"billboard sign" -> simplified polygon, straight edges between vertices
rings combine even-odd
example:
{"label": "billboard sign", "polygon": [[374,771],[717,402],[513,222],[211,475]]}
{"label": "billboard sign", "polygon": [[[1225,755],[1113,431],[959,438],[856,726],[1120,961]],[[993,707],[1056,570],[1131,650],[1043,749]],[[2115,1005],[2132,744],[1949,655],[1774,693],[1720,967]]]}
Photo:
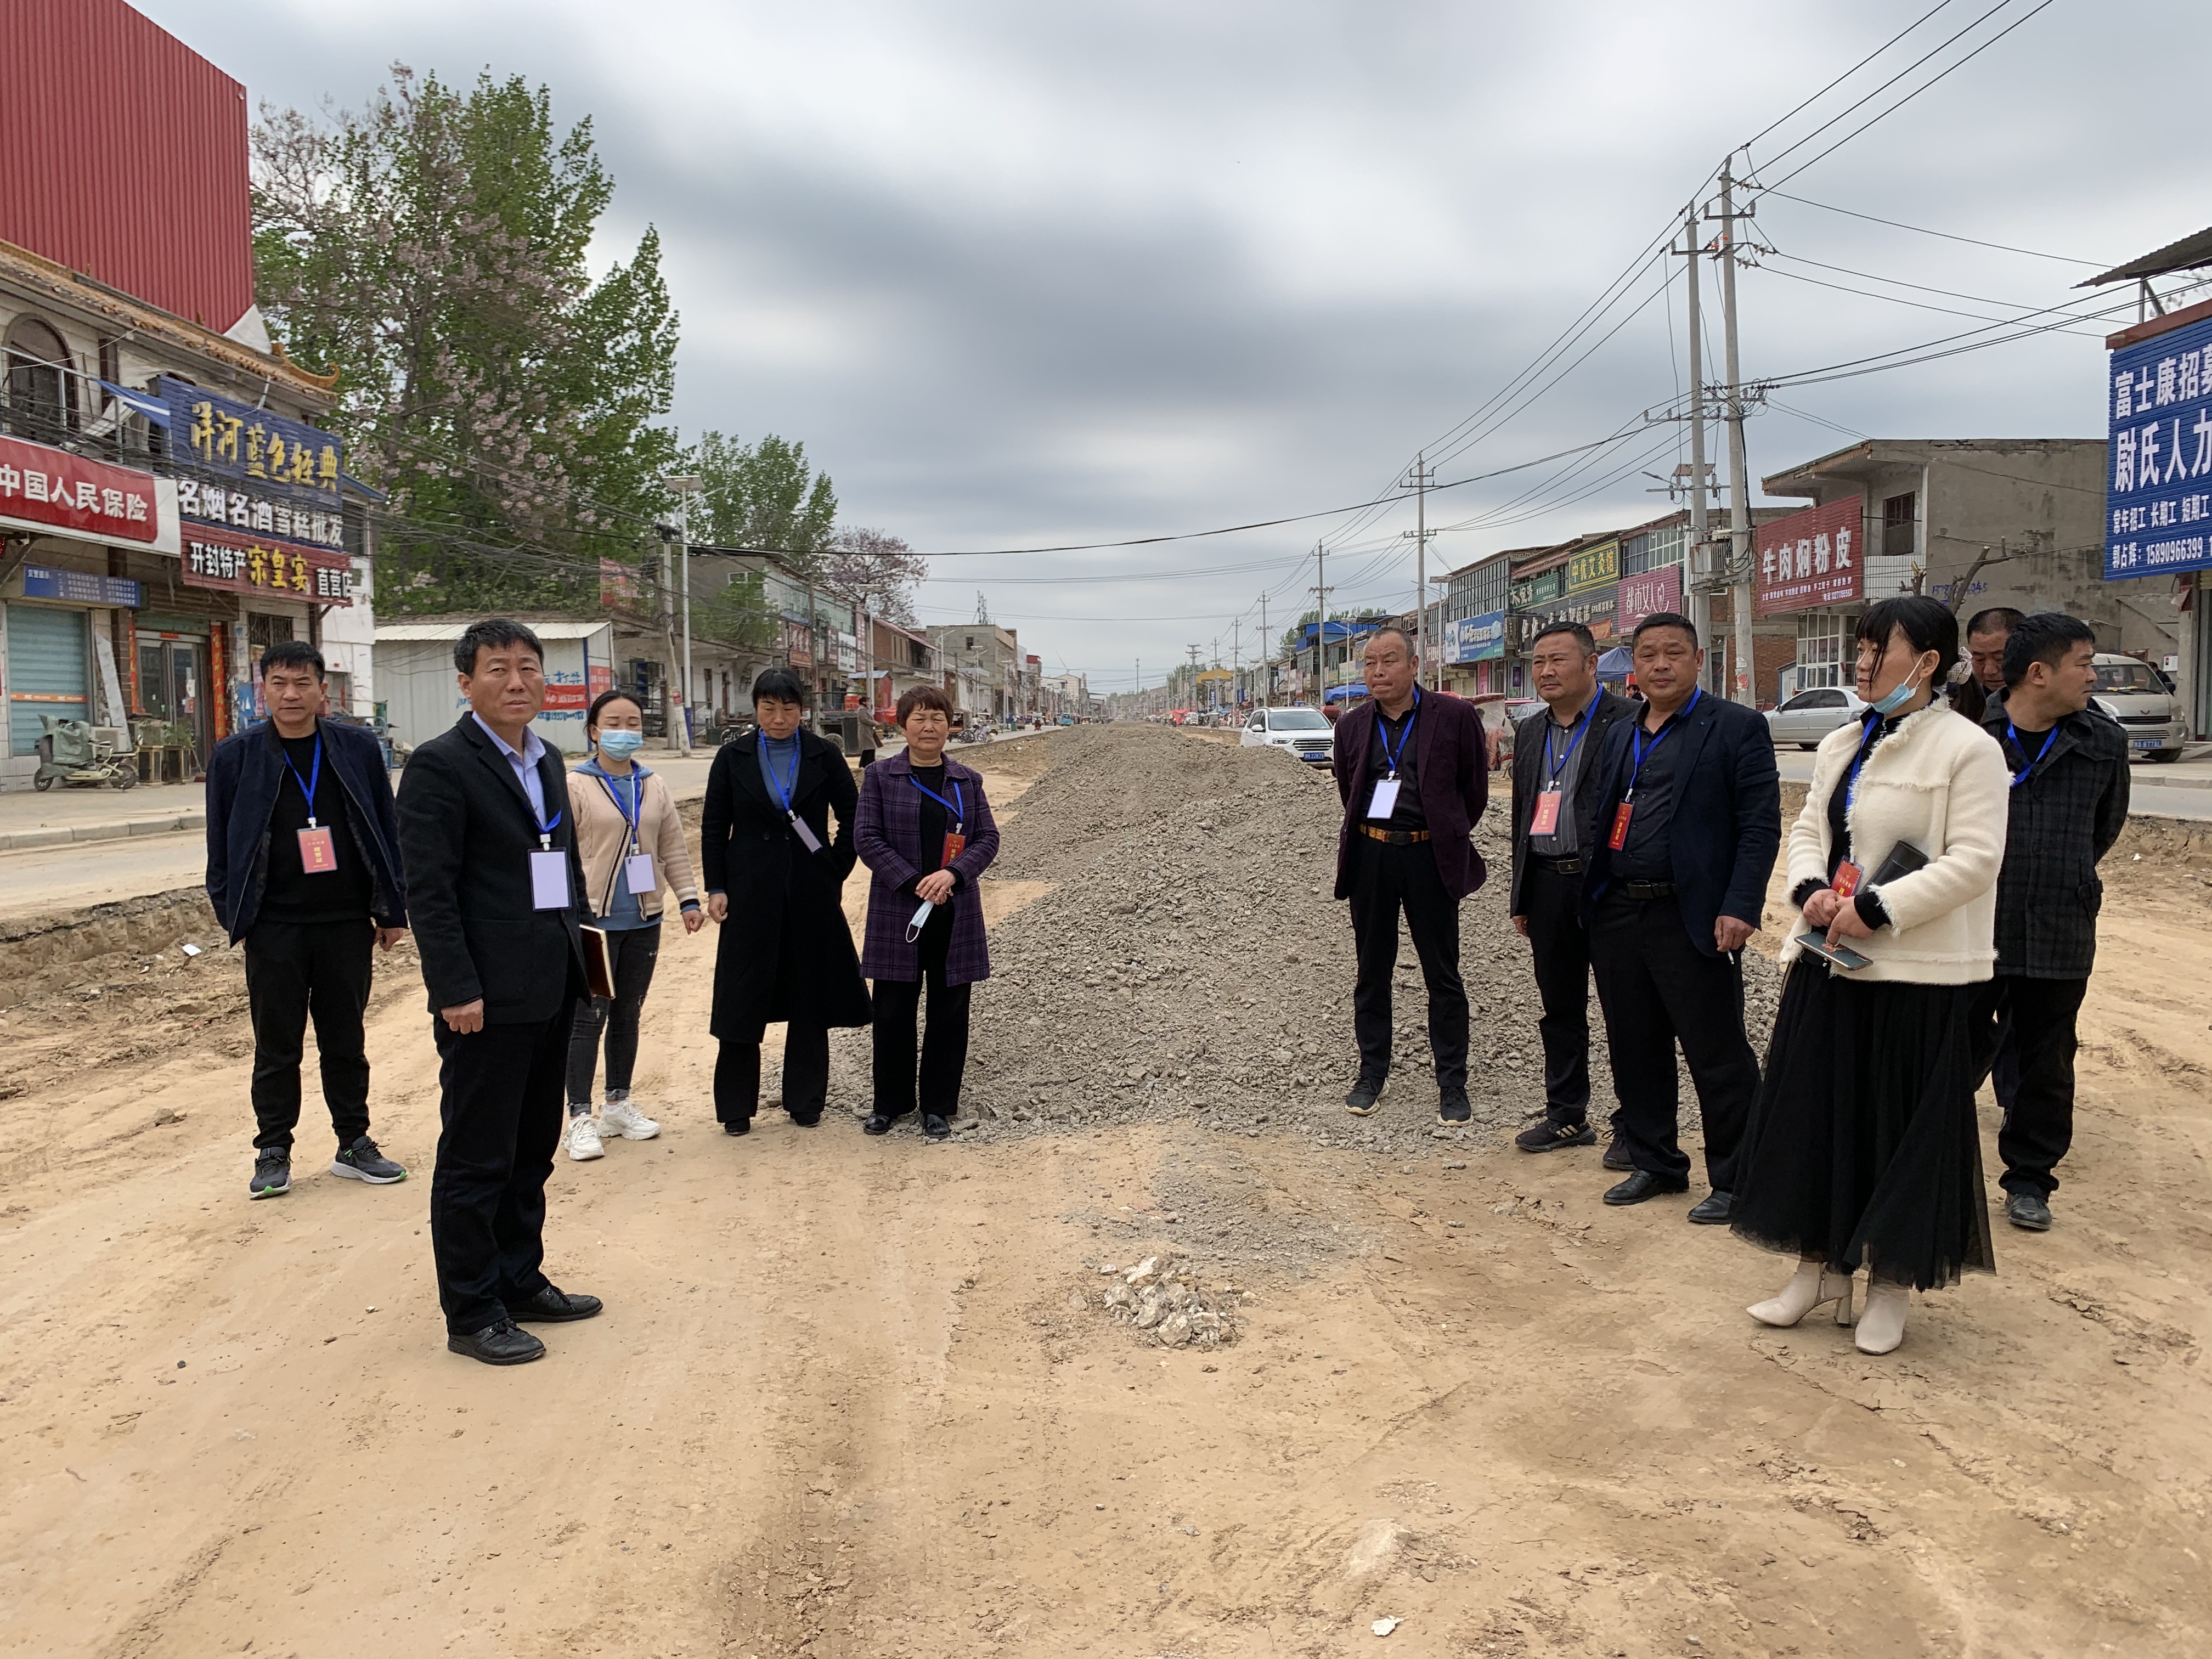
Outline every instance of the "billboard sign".
{"label": "billboard sign", "polygon": [[1575,552],[1568,558],[1565,591],[1569,596],[1595,591],[1618,580],[1620,542],[1611,540]]}
{"label": "billboard sign", "polygon": [[1756,527],[1754,614],[1761,617],[1858,601],[1863,594],[1863,499],[1855,494],[1827,504],[1778,519]]}
{"label": "billboard sign", "polygon": [[156,380],[155,393],[169,407],[171,442],[203,477],[238,483],[244,493],[334,514],[339,509],[343,453],[341,441],[334,435],[165,374]]}
{"label": "billboard sign", "polygon": [[1506,612],[1501,610],[1459,619],[1447,623],[1446,659],[1456,665],[1503,658],[1506,628]]}
{"label": "billboard sign", "polygon": [[12,437],[0,436],[0,526],[40,533],[59,533],[103,543],[131,544],[156,550],[174,550],[174,514],[170,514],[170,538],[164,548],[161,507],[164,483],[150,473],[114,465]]}
{"label": "billboard sign", "polygon": [[22,572],[24,597],[87,605],[138,609],[143,604],[143,586],[136,580],[75,570],[26,565]]}
{"label": "billboard sign", "polygon": [[1678,563],[1621,577],[1617,605],[1617,626],[1623,634],[1630,633],[1647,616],[1664,612],[1680,612],[1682,606],[1682,567]]}
{"label": "billboard sign", "polygon": [[2212,317],[2115,350],[2110,361],[2107,528],[2104,567],[2106,579],[2141,577],[2212,568]]}
{"label": "billboard sign", "polygon": [[294,599],[322,605],[350,605],[350,561],[344,554],[322,549],[289,546],[190,523],[185,527],[182,580],[189,586]]}

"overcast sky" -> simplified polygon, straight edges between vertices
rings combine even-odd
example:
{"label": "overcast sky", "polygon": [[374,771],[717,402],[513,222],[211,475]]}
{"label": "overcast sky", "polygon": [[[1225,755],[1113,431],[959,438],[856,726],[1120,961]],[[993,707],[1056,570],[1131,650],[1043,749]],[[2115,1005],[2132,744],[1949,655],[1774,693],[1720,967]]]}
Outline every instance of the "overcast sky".
{"label": "overcast sky", "polygon": [[[588,115],[617,187],[604,252],[616,257],[657,223],[683,327],[676,412],[683,428],[798,438],[834,477],[848,522],[890,530],[928,553],[1146,537],[1311,512],[1369,499],[1518,374],[1653,242],[1723,156],[1927,10],[1934,0],[1504,4],[1249,3],[590,3],[336,0],[283,10],[145,0],[143,9],[271,103],[361,102],[394,59],[458,80],[484,68],[548,84],[564,121]],[[1840,363],[2061,301],[2097,267],[1969,246],[1843,216],[1833,207],[2081,261],[2121,262],[2212,222],[2201,117],[2212,9],[2177,0],[2057,0],[1939,84],[1785,185],[1782,176],[2038,2],[2010,0],[1984,26],[1809,144],[1780,152],[1993,3],[1957,0],[1842,88],[1752,148],[1764,178],[1827,208],[1767,197],[1758,233],[1780,255],[1741,278],[1746,378]],[[1249,652],[1265,590],[1275,628],[1310,601],[1314,541],[1332,535],[1334,604],[1412,602],[1409,506],[1358,526],[1334,520],[1123,552],[933,559],[924,620],[972,617],[978,592],[1043,662],[1124,690],[1139,655],[1150,683],[1194,641],[1228,658],[1236,617]],[[1875,435],[2101,436],[2101,322],[2033,340],[1787,393],[1748,428],[1753,476]],[[1609,435],[1677,395],[1684,350],[1680,260],[1657,262],[1601,332],[1675,268],[1674,284],[1548,392],[1443,467],[1446,483]],[[1664,511],[1635,464],[1678,426],[1547,488],[1548,467],[1433,495],[1432,570]]]}

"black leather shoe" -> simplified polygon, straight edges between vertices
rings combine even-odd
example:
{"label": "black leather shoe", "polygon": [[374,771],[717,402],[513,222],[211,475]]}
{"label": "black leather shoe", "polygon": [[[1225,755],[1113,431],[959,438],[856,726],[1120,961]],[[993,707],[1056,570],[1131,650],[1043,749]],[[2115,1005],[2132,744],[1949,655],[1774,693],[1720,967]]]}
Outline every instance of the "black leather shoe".
{"label": "black leather shoe", "polygon": [[1363,1117],[1371,1115],[1376,1109],[1384,1085],[1383,1080],[1362,1078],[1355,1085],[1346,1098],[1346,1108],[1351,1115]]}
{"label": "black leather shoe", "polygon": [[518,1322],[563,1322],[594,1317],[603,1310],[603,1301],[591,1295],[566,1293],[549,1284],[536,1296],[509,1309],[512,1320]]}
{"label": "black leather shoe", "polygon": [[1671,1179],[1638,1169],[1625,1181],[1604,1192],[1603,1202],[1609,1206],[1620,1206],[1638,1204],[1660,1195],[1682,1193],[1687,1190],[1687,1179]]}
{"label": "black leather shoe", "polygon": [[1626,1172],[1634,1169],[1632,1159],[1616,1136],[1608,1144],[1601,1159],[1602,1167],[1609,1170]]}
{"label": "black leather shoe", "polygon": [[464,1334],[448,1333],[448,1350],[492,1365],[514,1365],[542,1358],[547,1351],[543,1342],[507,1319],[474,1333]]}
{"label": "black leather shoe", "polygon": [[809,1109],[790,1110],[789,1114],[792,1122],[798,1127],[811,1127],[818,1126],[822,1116],[823,1108],[817,1106]]}
{"label": "black leather shoe", "polygon": [[1547,1120],[1523,1131],[1516,1137],[1514,1144],[1523,1152],[1540,1152],[1564,1147],[1588,1146],[1595,1144],[1595,1131],[1587,1121],[1567,1123]]}
{"label": "black leather shoe", "polygon": [[2027,1231],[2046,1231],[2052,1227],[2052,1215],[2046,1201],[2041,1195],[2030,1191],[2012,1191],[2008,1194],[2004,1206],[2005,1218],[2014,1226]]}
{"label": "black leather shoe", "polygon": [[922,1131],[926,1138],[936,1140],[948,1139],[951,1131],[949,1121],[943,1116],[932,1113],[923,1114]]}
{"label": "black leather shoe", "polygon": [[1726,1224],[1731,1218],[1733,1198],[1731,1193],[1716,1188],[1707,1197],[1687,1211],[1686,1219],[1693,1224]]}
{"label": "black leather shoe", "polygon": [[725,1121],[722,1125],[724,1133],[733,1136],[742,1136],[750,1133],[752,1121],[749,1118]]}
{"label": "black leather shoe", "polygon": [[878,1136],[890,1133],[896,1121],[892,1117],[881,1113],[873,1113],[866,1119],[862,1127],[865,1133]]}

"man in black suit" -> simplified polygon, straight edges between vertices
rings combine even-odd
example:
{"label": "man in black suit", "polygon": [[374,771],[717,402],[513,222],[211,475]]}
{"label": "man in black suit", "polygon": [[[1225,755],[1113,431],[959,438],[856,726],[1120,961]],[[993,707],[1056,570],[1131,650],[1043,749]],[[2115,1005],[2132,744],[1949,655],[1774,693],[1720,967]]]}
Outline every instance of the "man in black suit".
{"label": "man in black suit", "polygon": [[1583,904],[1619,1103],[1613,1127],[1633,1172],[1603,1194],[1607,1205],[1628,1205],[1687,1188],[1688,1161],[1677,1145],[1678,1085],[1674,1048],[1678,1039],[1699,1097],[1711,1194],[1688,1213],[1698,1224],[1726,1224],[1732,1206],[1735,1158],[1760,1076],[1743,1024],[1741,951],[1759,925],[1781,836],[1778,776],[1767,725],[1755,710],[1703,694],[1697,684],[1704,657],[1693,623],[1679,613],[1648,616],[1636,629],[1632,647],[1636,678],[1647,699],[1642,718],[1615,725],[1599,758],[1604,779]]}
{"label": "man in black suit", "polygon": [[1532,680],[1548,712],[1529,717],[1517,726],[1513,750],[1510,913],[1516,929],[1530,941],[1543,1012],[1538,1025],[1545,1054],[1545,1117],[1516,1137],[1516,1145],[1530,1152],[1595,1144],[1595,1133],[1588,1122],[1589,944],[1580,912],[1583,878],[1593,846],[1601,775],[1599,759],[1613,725],[1636,717],[1634,705],[1597,683],[1598,647],[1589,629],[1579,623],[1556,623],[1539,631],[1531,650]]}
{"label": "man in black suit", "polygon": [[441,1068],[442,1124],[431,1192],[432,1244],[451,1350],[497,1365],[541,1358],[545,1346],[516,1322],[586,1319],[601,1311],[599,1298],[561,1292],[542,1272],[544,1188],[562,1127],[565,1066],[573,1007],[586,988],[577,905],[584,884],[559,757],[530,727],[544,702],[543,646],[527,627],[495,619],[471,625],[454,649],[459,686],[473,711],[413,752],[398,793],[399,836]]}

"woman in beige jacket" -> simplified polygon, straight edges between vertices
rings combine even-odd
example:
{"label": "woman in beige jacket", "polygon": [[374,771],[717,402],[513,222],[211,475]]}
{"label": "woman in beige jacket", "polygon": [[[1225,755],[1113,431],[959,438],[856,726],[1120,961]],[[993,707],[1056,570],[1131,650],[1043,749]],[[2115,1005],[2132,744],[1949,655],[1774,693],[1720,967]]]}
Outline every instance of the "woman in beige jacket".
{"label": "woman in beige jacket", "polygon": [[[604,1133],[646,1140],[658,1134],[660,1126],[631,1103],[630,1091],[641,1008],[658,960],[664,887],[676,894],[686,933],[696,933],[704,921],[679,816],[665,781],[634,759],[643,741],[641,710],[635,699],[618,690],[595,698],[586,718],[592,757],[568,775],[568,798],[593,925],[606,932],[615,996],[582,999],[576,1006],[569,1048],[568,1146],[571,1158],[581,1162],[604,1156]],[[603,1029],[606,1066],[605,1106],[598,1121],[592,1116],[591,1097]]]}
{"label": "woman in beige jacket", "polygon": [[[1956,619],[1938,602],[1915,595],[1877,603],[1858,623],[1856,684],[1869,715],[1832,733],[1820,745],[1805,804],[1787,841],[1790,902],[1802,911],[1780,957],[1788,975],[1745,1148],[1731,1229],[1747,1240],[1799,1258],[1798,1272],[1777,1296],[1748,1310],[1767,1325],[1792,1326],[1815,1306],[1835,1301],[1838,1324],[1851,1323],[1852,1274],[1863,1265],[1869,1277],[1856,1342],[1867,1353],[1888,1352],[1902,1341],[1909,1290],[1954,1284],[1962,1270],[1994,1268],[1974,1104],[1976,1083],[1968,1027],[1971,988],[1993,973],[1995,899],[2008,823],[2008,771],[1997,744],[1983,729],[1931,699],[1959,656]],[[1805,946],[1807,938],[1855,953],[1860,966],[1839,967]]]}

